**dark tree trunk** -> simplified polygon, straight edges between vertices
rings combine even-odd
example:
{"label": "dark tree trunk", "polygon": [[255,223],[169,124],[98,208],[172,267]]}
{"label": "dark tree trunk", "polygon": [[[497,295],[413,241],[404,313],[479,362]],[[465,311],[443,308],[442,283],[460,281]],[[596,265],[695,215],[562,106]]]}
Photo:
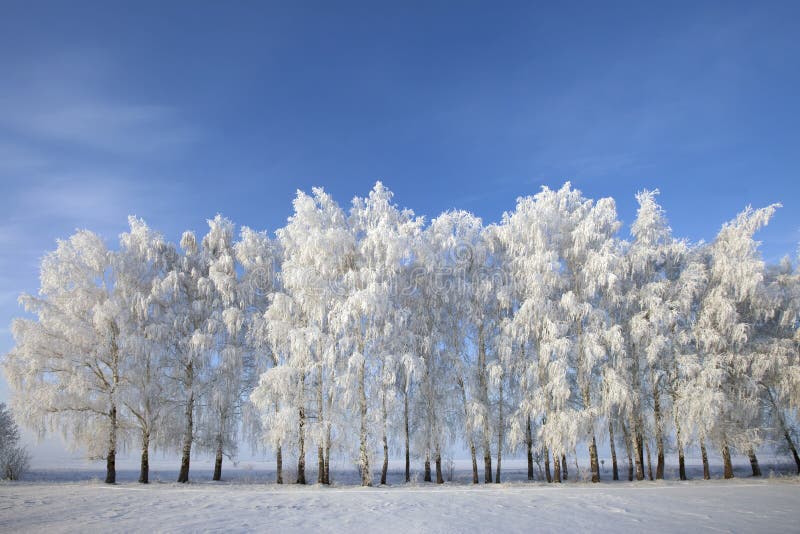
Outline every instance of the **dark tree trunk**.
{"label": "dark tree trunk", "polygon": [[567,460],[565,454],[561,454],[561,460],[562,478],[564,481],[568,481],[568,471]]}
{"label": "dark tree trunk", "polygon": [[531,421],[529,416],[526,422],[526,437],[527,459],[527,475],[529,481],[534,479],[533,463],[532,442],[532,436]]}
{"label": "dark tree trunk", "polygon": [[552,483],[552,479],[550,467],[550,457],[549,450],[545,445],[544,450],[544,455],[545,473],[546,479],[548,483]]}
{"label": "dark tree trunk", "polygon": [[800,457],[788,431],[785,427],[784,430],[784,436],[787,442],[789,448],[792,453],[794,459],[796,463],[797,469],[797,474],[800,475]]}
{"label": "dark tree trunk", "polygon": [[558,454],[554,453],[553,455],[554,465],[554,470],[553,479],[555,483],[561,483],[561,473],[560,462]]}
{"label": "dark tree trunk", "polygon": [[498,415],[498,436],[497,457],[497,461],[495,482],[499,484],[501,481],[501,473],[502,453],[504,442],[504,422],[503,401],[504,403],[503,394],[503,384],[501,380],[499,390]]}
{"label": "dark tree trunk", "polygon": [[299,428],[298,451],[297,478],[296,484],[306,484],[305,469],[305,435],[304,431],[305,423],[305,413],[304,408],[302,405],[299,409]]}
{"label": "dark tree trunk", "polygon": [[733,478],[734,476],[731,459],[730,451],[727,443],[723,443],[722,452],[724,468],[724,478],[727,479]]}
{"label": "dark tree trunk", "polygon": [[700,438],[700,443],[701,455],[703,467],[703,475],[705,480],[710,480],[710,472],[708,460],[707,451],[705,445],[704,439]]}
{"label": "dark tree trunk", "polygon": [[221,481],[221,476],[223,457],[223,447],[222,438],[223,437],[219,436],[217,446],[215,460],[215,465],[212,480],[215,481]]}
{"label": "dark tree trunk", "polygon": [[653,475],[651,457],[651,452],[650,448],[649,441],[645,441],[644,445],[645,445],[647,465],[648,479],[652,481],[654,479]]}
{"label": "dark tree trunk", "polygon": [[444,480],[442,470],[442,465],[441,454],[437,445],[437,449],[435,457],[436,479],[436,484],[443,484]]}
{"label": "dark tree trunk", "polygon": [[[594,484],[600,482],[600,475],[598,458],[596,442],[594,434],[592,437],[590,444],[590,455],[591,479]],[[578,476],[577,469],[576,471],[576,477]],[[577,455],[576,457],[576,463],[577,461]]]}
{"label": "dark tree trunk", "polygon": [[779,407],[778,407],[772,392],[768,387],[765,387],[770,402],[776,415],[785,439],[787,442],[788,447],[792,454],[797,468],[797,474],[800,474],[800,456],[792,439],[783,414]]}
{"label": "dark tree trunk", "polygon": [[628,429],[623,422],[621,424],[627,457],[628,459],[628,480],[633,482],[634,476],[634,463],[632,451],[632,440]]}
{"label": "dark tree trunk", "polygon": [[193,440],[193,417],[194,393],[191,392],[188,399],[185,412],[186,422],[186,427],[184,435],[184,440],[182,452],[181,465],[178,480],[179,483],[187,483],[189,479],[191,449]]}
{"label": "dark tree trunk", "polygon": [[679,467],[679,476],[680,480],[687,480],[685,464],[685,459],[684,448],[682,439],[680,426],[678,422],[676,417],[675,423],[676,429],[676,442],[678,451]]}
{"label": "dark tree trunk", "polygon": [[404,416],[405,460],[405,481],[410,483],[410,449],[409,420],[408,397],[407,387],[404,396]]}
{"label": "dark tree trunk", "polygon": [[610,450],[612,458],[612,479],[618,482],[619,478],[618,469],[618,464],[616,452],[616,448],[612,422],[609,422],[609,434]]}
{"label": "dark tree trunk", "polygon": [[654,410],[655,432],[657,454],[656,479],[660,480],[664,478],[665,460],[663,433],[663,427],[661,407],[660,391],[658,385],[658,379],[653,379],[654,387],[653,396]]}
{"label": "dark tree trunk", "polygon": [[324,453],[324,471],[323,484],[327,485],[331,485],[330,470],[330,428],[326,429],[326,443]]}
{"label": "dark tree trunk", "polygon": [[643,435],[638,429],[635,433],[634,450],[635,454],[636,478],[638,480],[644,480],[645,476],[644,469],[644,464]]}
{"label": "dark tree trunk", "polygon": [[149,483],[149,441],[150,439],[148,431],[143,431],[142,438],[140,468],[139,482],[145,484]]}
{"label": "dark tree trunk", "polygon": [[283,484],[282,469],[282,448],[278,445],[276,453],[276,484]]}
{"label": "dark tree trunk", "polygon": [[325,462],[324,447],[318,446],[317,453],[318,451],[318,477],[317,482],[320,484],[325,484]]}
{"label": "dark tree trunk", "polygon": [[759,464],[755,453],[752,447],[748,451],[748,455],[751,466],[752,476],[757,477],[763,476],[762,475]]}
{"label": "dark tree trunk", "polygon": [[116,405],[112,405],[109,413],[110,421],[109,440],[107,458],[107,470],[105,482],[109,484],[115,484],[116,478],[115,460],[116,456],[117,436],[117,428],[118,426]]}
{"label": "dark tree trunk", "polygon": [[387,483],[387,476],[389,459],[388,450],[388,443],[387,436],[385,430],[384,431],[382,439],[384,456],[381,474],[381,484],[384,485]]}
{"label": "dark tree trunk", "polygon": [[431,470],[430,459],[428,455],[426,455],[424,466],[424,479],[422,479],[426,482],[430,482],[432,481],[431,474]]}
{"label": "dark tree trunk", "polygon": [[490,440],[489,409],[488,394],[488,384],[486,378],[486,354],[482,328],[479,333],[478,360],[478,367],[480,396],[481,400],[485,407],[486,413],[483,419],[483,440],[484,462],[484,483],[492,483],[492,466]]}

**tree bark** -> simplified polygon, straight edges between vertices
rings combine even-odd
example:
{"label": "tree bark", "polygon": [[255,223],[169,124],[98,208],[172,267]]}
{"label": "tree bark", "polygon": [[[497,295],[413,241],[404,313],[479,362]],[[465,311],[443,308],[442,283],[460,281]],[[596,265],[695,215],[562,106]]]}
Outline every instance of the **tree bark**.
{"label": "tree bark", "polygon": [[687,480],[685,464],[685,458],[683,440],[682,442],[681,428],[677,416],[675,416],[674,420],[676,431],[676,443],[678,451],[679,467],[679,476],[680,480]]}
{"label": "tree bark", "polygon": [[709,481],[710,477],[710,472],[707,453],[704,440],[703,438],[700,439],[701,459],[702,457],[703,471],[704,479]]}
{"label": "tree bark", "polygon": [[632,451],[632,439],[629,431],[626,425],[621,422],[621,427],[623,432],[623,436],[625,445],[626,453],[628,460],[628,480],[633,482],[634,476],[634,463]]}
{"label": "tree bark", "polygon": [[636,475],[636,480],[644,480],[645,476],[644,469],[644,462],[643,437],[641,430],[637,429],[634,434],[634,444]]}
{"label": "tree bark", "polygon": [[221,474],[223,458],[223,440],[221,435],[218,435],[217,446],[215,460],[215,465],[212,480],[215,481],[221,481]]}
{"label": "tree bark", "polygon": [[281,446],[278,446],[276,452],[276,484],[283,484],[282,467],[282,450]]}
{"label": "tree bark", "polygon": [[193,439],[193,419],[194,397],[194,392],[192,388],[194,372],[192,363],[190,362],[187,367],[187,379],[190,385],[190,392],[187,400],[185,412],[186,425],[185,429],[180,470],[178,480],[179,483],[187,483],[189,479],[190,460],[191,450]]}
{"label": "tree bark", "polygon": [[116,480],[116,473],[115,464],[117,441],[117,430],[118,426],[117,411],[116,405],[112,403],[111,408],[109,412],[110,424],[107,459],[107,470],[105,482],[109,484],[115,484]]}
{"label": "tree bark", "polygon": [[426,456],[424,464],[424,479],[422,479],[426,482],[430,482],[432,481],[431,474],[431,470],[430,459],[429,454],[426,454]]}
{"label": "tree bark", "polygon": [[789,430],[782,412],[779,408],[772,392],[768,387],[765,387],[770,402],[775,412],[785,439],[796,463],[797,472],[800,476],[800,456],[790,434]]}
{"label": "tree bark", "polygon": [[363,342],[360,348],[362,359],[359,369],[358,383],[360,415],[360,455],[359,460],[362,482],[362,486],[372,486],[372,479],[370,470],[367,437],[367,409],[366,386],[366,361],[363,352]]}
{"label": "tree bark", "polygon": [[554,464],[554,468],[553,479],[555,483],[561,483],[561,472],[559,456],[554,452],[553,456]]}
{"label": "tree bark", "polygon": [[612,480],[618,481],[619,479],[615,440],[614,435],[613,428],[613,424],[610,420],[609,425],[609,434],[610,450],[612,458]]}
{"label": "tree bark", "polygon": [[482,401],[485,411],[483,422],[483,440],[484,462],[484,483],[492,483],[492,465],[490,439],[489,410],[488,395],[488,385],[486,377],[486,352],[482,326],[479,331],[478,358],[478,373],[481,403]]}
{"label": "tree bark", "polygon": [[568,481],[568,469],[566,455],[562,453],[561,457],[561,461],[562,477],[564,481]]}
{"label": "tree bark", "polygon": [[381,475],[381,484],[386,485],[389,460],[387,430],[387,422],[388,418],[386,410],[385,395],[382,403],[383,419],[384,422],[382,436],[383,452],[384,454]]}
{"label": "tree bark", "polygon": [[724,466],[724,478],[727,479],[733,478],[734,476],[731,459],[730,451],[726,441],[724,443],[722,449],[723,462]]}
{"label": "tree bark", "polygon": [[404,435],[405,457],[405,481],[410,483],[410,447],[409,418],[408,395],[408,390],[406,387],[404,395]]}
{"label": "tree bark", "polygon": [[655,433],[657,452],[656,480],[664,479],[665,459],[662,416],[660,402],[660,391],[658,385],[658,379],[654,379],[653,394],[655,429]]}
{"label": "tree bark", "polygon": [[544,446],[544,455],[545,473],[546,479],[548,483],[552,483],[552,479],[550,467],[550,456],[548,447]]}
{"label": "tree bark", "polygon": [[[599,466],[596,441],[593,433],[590,444],[590,463],[592,475],[591,474],[591,479],[593,483],[600,483],[600,477]],[[578,474],[576,471],[576,478]],[[577,457],[576,460],[577,463]]]}
{"label": "tree bark", "polygon": [[478,469],[476,455],[476,449],[474,441],[472,423],[469,414],[464,382],[462,377],[458,376],[458,382],[461,392],[462,400],[462,404],[464,411],[467,441],[470,452],[472,464],[472,480],[473,484],[479,484]]}
{"label": "tree bark", "polygon": [[647,467],[648,475],[648,479],[652,481],[654,479],[653,475],[651,457],[651,452],[650,448],[649,441],[644,442],[646,453]]}
{"label": "tree bark", "polygon": [[751,466],[752,476],[757,477],[763,476],[762,475],[759,464],[755,453],[752,447],[748,451],[748,455]]}
{"label": "tree bark", "polygon": [[437,442],[436,449],[435,457],[436,479],[436,484],[443,484],[444,482],[442,470],[442,466],[441,455],[439,445]]}
{"label": "tree bark", "polygon": [[498,434],[497,457],[497,461],[495,482],[499,484],[501,481],[501,471],[502,453],[504,442],[504,425],[503,402],[504,402],[503,395],[503,384],[501,380],[499,391],[498,416]]}
{"label": "tree bark", "polygon": [[139,483],[147,484],[149,481],[149,442],[150,438],[149,431],[143,431],[142,434],[141,453],[140,468]]}
{"label": "tree bark", "polygon": [[526,437],[527,459],[527,467],[528,465],[527,474],[528,480],[530,481],[534,479],[533,463],[532,444],[532,437],[531,420],[528,415],[526,422]]}
{"label": "tree bark", "polygon": [[296,484],[306,484],[305,469],[305,411],[302,403],[299,410],[299,424],[298,447],[298,456],[297,475]]}

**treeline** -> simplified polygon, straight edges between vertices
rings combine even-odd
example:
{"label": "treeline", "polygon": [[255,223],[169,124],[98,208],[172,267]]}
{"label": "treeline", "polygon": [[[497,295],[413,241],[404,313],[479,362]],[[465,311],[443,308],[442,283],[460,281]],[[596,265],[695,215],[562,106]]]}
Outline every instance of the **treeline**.
{"label": "treeline", "polygon": [[13,321],[16,345],[3,361],[18,418],[42,432],[60,430],[70,443],[107,462],[107,482],[114,483],[116,451],[129,446],[141,448],[141,482],[148,482],[148,454],[155,449],[181,452],[179,482],[188,482],[191,454],[198,450],[216,455],[214,479],[219,480],[224,456],[233,457],[244,439],[275,452],[278,483],[283,482],[283,459],[296,460],[296,482],[306,483],[306,460],[314,458],[318,483],[331,483],[330,456],[352,459],[364,485],[386,481],[390,450],[403,454],[408,482],[412,458],[424,462],[425,481],[444,482],[442,456],[454,447],[464,447],[472,457],[472,482],[501,481],[503,454],[526,452],[530,479],[540,458],[548,481],[560,482],[578,445],[587,447],[592,481],[599,481],[598,441],[609,440],[613,478],[643,479],[655,463],[655,479],[664,477],[666,451],[677,451],[680,479],[686,479],[684,457],[688,448],[700,448],[706,479],[710,476],[707,447],[720,451],[726,479],[733,476],[731,454],[748,455],[754,475],[760,474],[756,452],[765,441],[791,452],[800,472],[795,430],[800,404],[800,273],[789,259],[770,266],[761,259],[754,236],[779,206],[745,210],[723,226],[713,242],[696,244],[674,238],[654,192],[638,193],[639,208],[628,239],[622,238],[613,199],[589,200],[569,184],[524,198],[496,224],[487,225],[467,211],[448,211],[429,222],[392,204],[392,194],[379,182],[366,198],[354,198],[348,214],[322,188],[296,194],[293,216],[273,236],[244,227],[238,235],[232,222],[217,215],[202,240],[186,231],[177,247],[136,217],[111,249],[92,231],[79,231],[42,259],[40,293],[19,298],[30,316]]}

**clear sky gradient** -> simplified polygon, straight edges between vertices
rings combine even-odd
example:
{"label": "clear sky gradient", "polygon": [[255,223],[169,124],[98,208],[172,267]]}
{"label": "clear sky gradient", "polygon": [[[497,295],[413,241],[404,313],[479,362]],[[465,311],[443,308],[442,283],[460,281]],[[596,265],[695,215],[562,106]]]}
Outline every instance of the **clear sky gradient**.
{"label": "clear sky gradient", "polygon": [[[18,313],[17,294],[38,290],[38,259],[76,228],[90,228],[113,242],[126,225],[126,215],[135,213],[176,241],[183,229],[205,230],[205,220],[219,212],[241,224],[272,231],[286,223],[295,191],[321,185],[345,206],[379,179],[395,192],[398,203],[430,218],[449,208],[467,208],[491,223],[513,207],[516,198],[570,180],[590,197],[615,196],[626,231],[635,214],[635,191],[657,186],[676,235],[711,240],[721,224],[747,205],[785,204],[761,236],[767,260],[796,255],[800,232],[800,123],[800,2],[557,2],[390,2],[232,2],[0,1],[0,8],[0,354],[12,348],[9,322]],[[0,378],[0,400],[9,393]]]}

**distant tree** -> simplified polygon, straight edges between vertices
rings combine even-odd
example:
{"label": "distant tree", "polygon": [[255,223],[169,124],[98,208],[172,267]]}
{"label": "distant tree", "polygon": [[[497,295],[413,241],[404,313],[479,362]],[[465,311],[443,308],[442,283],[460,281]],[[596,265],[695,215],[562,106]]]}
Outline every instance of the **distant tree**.
{"label": "distant tree", "polygon": [[29,456],[26,450],[19,445],[20,436],[18,428],[13,416],[5,404],[0,402],[0,474],[4,479],[13,480],[19,480],[29,466]]}

